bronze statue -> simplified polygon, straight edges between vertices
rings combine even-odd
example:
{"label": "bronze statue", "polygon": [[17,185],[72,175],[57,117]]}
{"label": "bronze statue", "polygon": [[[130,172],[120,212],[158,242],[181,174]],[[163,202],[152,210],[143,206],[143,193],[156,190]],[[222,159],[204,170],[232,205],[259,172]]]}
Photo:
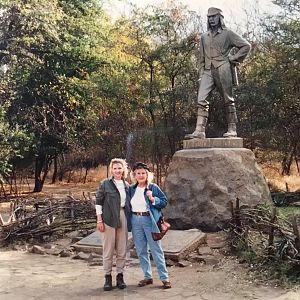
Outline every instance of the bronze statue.
{"label": "bronze statue", "polygon": [[[212,7],[208,9],[207,19],[208,17],[208,31],[202,34],[200,40],[200,82],[198,96],[198,111],[196,128],[194,132],[185,136],[185,139],[199,138],[204,140],[205,136],[205,129],[208,117],[209,103],[207,99],[212,90],[216,87],[220,93],[224,100],[226,109],[226,115],[228,126],[227,132],[222,137],[231,138],[237,136],[236,127],[237,119],[235,103],[233,96],[233,84],[237,82],[236,71],[235,66],[242,62],[250,51],[250,44],[244,39],[234,32],[226,28],[222,11],[217,8]],[[233,48],[237,50],[234,54],[232,52]]]}

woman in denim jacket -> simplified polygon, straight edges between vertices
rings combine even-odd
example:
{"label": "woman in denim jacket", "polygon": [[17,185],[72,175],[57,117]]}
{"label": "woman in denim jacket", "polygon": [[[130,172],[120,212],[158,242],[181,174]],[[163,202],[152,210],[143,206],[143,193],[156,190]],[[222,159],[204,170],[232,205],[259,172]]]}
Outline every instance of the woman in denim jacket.
{"label": "woman in denim jacket", "polygon": [[131,185],[129,191],[130,197],[130,201],[126,202],[127,209],[132,213],[128,220],[128,229],[132,230],[132,234],[142,270],[144,274],[144,279],[139,282],[137,286],[142,287],[153,283],[151,265],[148,248],[150,250],[156,266],[159,277],[162,282],[165,289],[171,288],[163,250],[161,246],[161,241],[154,241],[152,237],[152,232],[159,232],[157,222],[161,214],[161,209],[167,206],[167,199],[165,195],[161,190],[158,185],[151,183],[153,176],[148,167],[145,163],[139,162],[134,164],[133,168],[132,179],[135,184]]}

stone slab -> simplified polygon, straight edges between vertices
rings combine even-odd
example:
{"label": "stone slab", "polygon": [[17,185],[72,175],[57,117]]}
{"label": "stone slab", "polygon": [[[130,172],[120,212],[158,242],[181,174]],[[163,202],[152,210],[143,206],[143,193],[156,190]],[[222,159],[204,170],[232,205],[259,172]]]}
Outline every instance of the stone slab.
{"label": "stone slab", "polygon": [[[206,234],[201,231],[197,229],[193,229],[189,230],[170,230],[161,242],[162,242],[162,247],[164,251],[166,257],[177,261],[195,250],[200,244],[205,242]],[[100,233],[96,231],[78,242],[72,245],[75,250],[85,252],[92,252],[102,254],[102,244],[101,237]],[[129,242],[132,241],[132,236],[129,232]]]}
{"label": "stone slab", "polygon": [[[102,254],[102,241],[100,232],[96,231],[82,239],[71,246],[77,251],[87,252],[89,253],[93,252],[98,254]],[[132,234],[130,233],[128,234],[129,244],[133,243],[132,242]]]}
{"label": "stone slab", "polygon": [[243,138],[237,138],[212,138],[198,139],[184,140],[183,143],[183,149],[198,148],[243,148]]}
{"label": "stone slab", "polygon": [[93,246],[102,247],[102,243],[101,236],[100,232],[96,231],[91,234],[85,237],[76,243],[75,245],[89,246]]}
{"label": "stone slab", "polygon": [[170,230],[167,234],[162,241],[162,247],[164,251],[166,257],[177,261],[185,257],[190,253],[197,249],[201,243],[205,243],[206,238],[206,234],[201,231],[197,229],[192,229],[190,230]]}

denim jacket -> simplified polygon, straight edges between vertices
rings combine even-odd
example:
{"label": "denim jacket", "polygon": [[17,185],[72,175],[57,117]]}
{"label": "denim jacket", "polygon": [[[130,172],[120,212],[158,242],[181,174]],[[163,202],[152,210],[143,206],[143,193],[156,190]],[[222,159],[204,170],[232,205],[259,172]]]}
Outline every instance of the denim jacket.
{"label": "denim jacket", "polygon": [[[151,183],[153,184],[149,184],[148,188],[145,188],[144,195],[145,200],[150,213],[150,215],[152,222],[152,232],[160,233],[157,223],[161,215],[161,209],[165,208],[167,205],[168,201],[166,196],[161,190],[157,184]],[[128,213],[129,218],[127,219],[128,231],[131,231],[132,227],[131,222],[131,210],[132,212],[131,204],[131,200],[135,193],[137,186],[137,184],[135,184],[130,186],[129,191],[130,200],[128,202],[126,198],[126,204],[125,206]],[[146,194],[147,190],[151,190],[154,198],[155,199],[154,204],[149,200]]]}

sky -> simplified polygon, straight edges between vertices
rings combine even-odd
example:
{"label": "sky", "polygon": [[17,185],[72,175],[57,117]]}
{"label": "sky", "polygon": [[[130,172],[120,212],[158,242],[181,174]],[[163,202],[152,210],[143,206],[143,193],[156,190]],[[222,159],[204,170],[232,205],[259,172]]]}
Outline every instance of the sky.
{"label": "sky", "polygon": [[[193,10],[199,14],[203,17],[205,17],[207,13],[208,7],[216,7],[222,9],[224,14],[225,22],[231,24],[241,24],[242,27],[246,22],[247,13],[258,11],[259,15],[264,15],[265,13],[272,14],[277,14],[279,10],[278,6],[274,5],[271,0],[177,0],[176,3],[181,3],[187,6],[189,10]],[[128,16],[129,5],[125,3],[131,3],[140,7],[144,7],[148,5],[167,5],[168,0],[107,0],[109,4],[109,10],[117,16],[123,14]]]}

